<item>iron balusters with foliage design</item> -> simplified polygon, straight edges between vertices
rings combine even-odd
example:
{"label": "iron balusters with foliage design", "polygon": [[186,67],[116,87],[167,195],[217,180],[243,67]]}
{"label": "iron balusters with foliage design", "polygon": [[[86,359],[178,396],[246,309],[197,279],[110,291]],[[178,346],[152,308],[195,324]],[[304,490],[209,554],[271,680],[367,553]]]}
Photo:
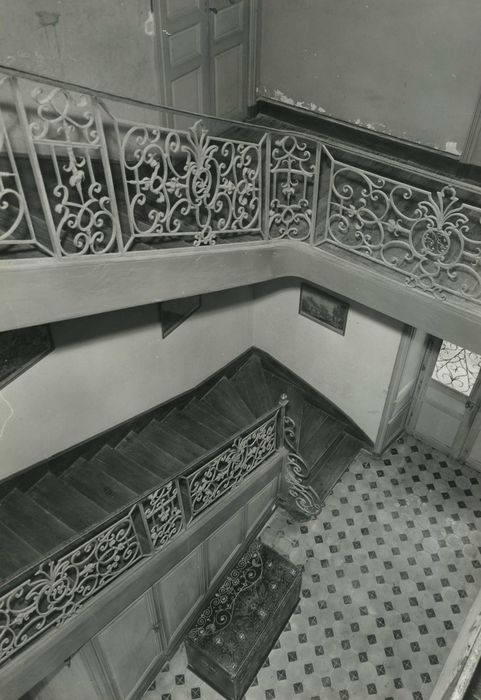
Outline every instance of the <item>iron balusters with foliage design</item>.
{"label": "iron balusters with foliage design", "polygon": [[446,185],[436,192],[426,190],[344,164],[331,158],[329,201],[325,236],[321,242],[330,243],[401,273],[408,285],[421,289],[443,300],[449,294],[478,300],[481,296],[481,208],[464,204],[459,198],[454,187]]}
{"label": "iron balusters with foliage design", "polygon": [[228,446],[195,470],[192,474],[179,478],[181,490],[186,500],[187,511],[189,519],[194,519],[209,506],[241,482],[278,450],[278,420],[279,408],[272,413],[259,425],[235,438]]}
{"label": "iron balusters with foliage design", "polygon": [[18,88],[16,92],[17,106],[30,154],[34,174],[42,205],[56,255],[63,257],[114,252],[121,249],[120,227],[108,156],[103,131],[103,123],[97,102],[87,94],[81,94],[54,87],[37,87],[30,91],[34,106],[27,111]]}
{"label": "iron balusters with foliage design", "polygon": [[151,542],[154,549],[161,548],[175,537],[184,527],[184,520],[181,507],[180,495],[176,481],[171,481],[148,495],[142,502],[143,513]]}
{"label": "iron balusters with foliage design", "polygon": [[81,610],[91,598],[140,559],[142,555],[139,539],[134,525],[133,509],[128,514],[84,543],[63,556],[45,561],[23,582],[0,597],[0,662],[4,661],[53,626],[59,626]]}
{"label": "iron balusters with foliage design", "polygon": [[[214,135],[197,119],[189,130],[160,126],[172,118],[150,104],[143,106],[152,113],[152,123],[128,122],[112,114],[99,97],[69,86],[39,86],[35,75],[29,80],[5,76],[1,82],[3,119],[0,123],[0,249],[6,256],[53,255],[57,260],[88,255],[123,255],[140,250],[154,255],[158,249],[190,244],[201,246],[237,241],[287,240],[308,242],[318,250],[339,251],[352,262],[374,262],[394,278],[444,301],[458,297],[481,304],[481,188],[445,180],[429,172],[382,157],[369,157],[369,169],[362,167],[367,155],[352,148],[328,147],[316,137],[213,119]],[[19,171],[16,153],[11,145],[21,140],[27,148],[30,166],[21,160],[25,173]],[[405,181],[372,171],[372,162],[391,174],[406,169]],[[24,182],[35,182],[37,192],[21,189]],[[39,198],[44,219],[39,212]]]}
{"label": "iron balusters with foliage design", "polygon": [[122,138],[118,132],[121,143],[122,166],[129,217],[131,236],[126,245],[126,250],[131,247],[135,239],[149,240],[177,237],[190,237],[196,246],[216,243],[219,235],[261,232],[261,167],[263,142],[257,144],[209,136],[201,121],[197,121],[188,131],[177,131],[145,125],[132,126]]}

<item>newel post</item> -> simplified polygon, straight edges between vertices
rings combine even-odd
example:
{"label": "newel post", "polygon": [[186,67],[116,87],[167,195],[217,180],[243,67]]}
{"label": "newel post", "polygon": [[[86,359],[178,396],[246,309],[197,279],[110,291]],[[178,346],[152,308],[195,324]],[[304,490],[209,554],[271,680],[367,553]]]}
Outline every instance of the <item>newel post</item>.
{"label": "newel post", "polygon": [[284,446],[286,442],[285,438],[286,422],[286,411],[289,400],[287,394],[283,393],[280,397],[278,403],[279,407],[278,420],[278,428],[277,432],[278,436],[278,441],[277,448]]}

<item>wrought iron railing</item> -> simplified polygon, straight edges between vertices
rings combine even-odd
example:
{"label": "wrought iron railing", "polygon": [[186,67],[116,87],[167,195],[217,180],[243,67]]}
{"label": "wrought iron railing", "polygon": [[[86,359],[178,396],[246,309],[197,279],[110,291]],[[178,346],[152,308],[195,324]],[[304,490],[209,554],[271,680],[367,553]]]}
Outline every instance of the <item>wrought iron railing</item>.
{"label": "wrought iron railing", "polygon": [[458,181],[444,179],[428,171],[308,136],[249,124],[197,115],[136,101],[120,101],[107,94],[53,82],[43,83],[33,76],[20,78],[8,69],[0,84],[0,241],[0,254],[4,260],[30,256],[63,259],[90,256],[121,256],[140,251],[147,253],[180,246],[280,240],[303,241],[317,250],[327,250],[360,262],[379,266],[407,284],[442,299],[458,297],[481,303],[481,189]]}
{"label": "wrought iron railing", "polygon": [[98,593],[140,560],[162,550],[187,528],[200,515],[209,507],[240,484],[276,452],[283,443],[285,406],[283,402],[193,464],[177,477],[139,498],[137,502],[120,511],[94,531],[84,534],[84,541],[70,543],[44,561],[13,579],[4,586],[0,599],[0,664],[5,662],[51,628],[60,626],[81,610]]}

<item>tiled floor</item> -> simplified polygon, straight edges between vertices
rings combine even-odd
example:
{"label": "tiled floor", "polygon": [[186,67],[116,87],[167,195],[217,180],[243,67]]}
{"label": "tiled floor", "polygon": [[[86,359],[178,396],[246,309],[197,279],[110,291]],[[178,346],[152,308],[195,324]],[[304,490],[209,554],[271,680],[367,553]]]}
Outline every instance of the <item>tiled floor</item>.
{"label": "tiled floor", "polygon": [[[262,533],[262,539],[295,562],[304,565],[303,588],[300,604],[247,694],[245,700],[368,700],[376,698],[395,700],[427,700],[465,617],[481,585],[481,475],[455,463],[411,437],[400,441],[380,459],[361,451],[326,500],[323,511],[316,520],[305,524],[291,523],[282,510],[275,513]],[[221,697],[187,669],[183,647],[158,677],[155,690],[147,693],[144,700],[213,700]]]}

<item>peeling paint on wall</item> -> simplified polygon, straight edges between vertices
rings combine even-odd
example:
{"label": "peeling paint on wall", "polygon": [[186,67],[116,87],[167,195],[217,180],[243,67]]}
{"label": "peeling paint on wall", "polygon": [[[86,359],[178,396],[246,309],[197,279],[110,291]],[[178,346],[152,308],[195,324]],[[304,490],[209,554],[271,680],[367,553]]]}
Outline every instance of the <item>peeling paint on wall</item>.
{"label": "peeling paint on wall", "polygon": [[461,155],[461,151],[458,148],[457,142],[449,141],[445,144],[444,150],[452,154],[457,155]]}
{"label": "peeling paint on wall", "polygon": [[144,31],[147,36],[154,36],[155,32],[154,16],[152,11],[149,11],[148,17],[147,18],[144,23]]}

